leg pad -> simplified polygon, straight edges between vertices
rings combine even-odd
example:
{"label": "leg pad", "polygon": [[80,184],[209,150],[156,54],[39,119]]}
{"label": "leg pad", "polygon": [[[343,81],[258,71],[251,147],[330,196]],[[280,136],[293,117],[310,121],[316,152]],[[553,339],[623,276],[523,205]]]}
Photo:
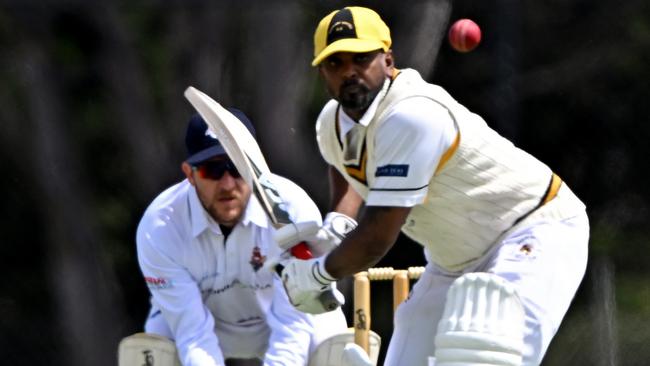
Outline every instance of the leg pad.
{"label": "leg pad", "polygon": [[513,285],[500,277],[490,273],[470,273],[457,278],[449,289],[442,318],[439,324],[435,340],[436,348],[435,354],[436,366],[454,366],[458,365],[473,366],[520,366],[522,361],[525,315],[522,303]]}

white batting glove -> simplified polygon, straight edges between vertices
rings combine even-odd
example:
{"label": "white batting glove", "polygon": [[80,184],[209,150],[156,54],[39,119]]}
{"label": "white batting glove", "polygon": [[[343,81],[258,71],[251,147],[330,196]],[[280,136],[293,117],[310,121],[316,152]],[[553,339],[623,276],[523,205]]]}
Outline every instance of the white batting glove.
{"label": "white batting glove", "polygon": [[335,279],[324,268],[325,257],[320,257],[307,260],[292,258],[285,261],[281,274],[282,281],[290,301],[297,309],[310,314],[318,314],[334,310],[344,304],[344,298],[340,291],[336,290]]}
{"label": "white batting glove", "polygon": [[321,227],[315,222],[304,222],[291,225],[287,225],[274,232],[274,239],[283,250],[287,250],[300,242],[307,242],[314,256],[318,257],[330,251],[341,243],[347,233],[353,230],[357,226],[357,222],[353,219],[343,214],[335,212],[331,212],[326,215]]}
{"label": "white batting glove", "polygon": [[316,237],[321,245],[324,244],[322,248],[323,252],[328,252],[340,244],[348,233],[356,228],[358,224],[354,219],[344,214],[336,212],[329,212],[325,217],[321,230],[317,233]]}

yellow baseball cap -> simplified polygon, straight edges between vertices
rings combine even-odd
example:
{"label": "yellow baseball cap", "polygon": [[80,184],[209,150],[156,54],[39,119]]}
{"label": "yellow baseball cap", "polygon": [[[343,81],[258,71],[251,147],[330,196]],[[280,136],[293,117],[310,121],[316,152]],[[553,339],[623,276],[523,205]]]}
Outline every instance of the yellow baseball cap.
{"label": "yellow baseball cap", "polygon": [[382,49],[385,53],[390,47],[392,42],[389,28],[375,11],[364,7],[356,7],[352,6],[331,12],[321,20],[314,35],[314,59],[311,66],[316,66],[329,56],[338,52],[347,52],[362,53]]}

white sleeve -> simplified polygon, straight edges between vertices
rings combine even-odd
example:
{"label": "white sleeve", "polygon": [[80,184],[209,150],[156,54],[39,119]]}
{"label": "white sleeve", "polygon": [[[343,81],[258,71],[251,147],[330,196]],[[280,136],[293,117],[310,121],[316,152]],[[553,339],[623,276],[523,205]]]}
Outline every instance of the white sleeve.
{"label": "white sleeve", "polygon": [[[289,301],[281,280],[277,275],[273,277],[273,298],[269,313],[267,315],[267,321],[271,330],[271,335],[269,341],[269,347],[265,356],[264,366],[301,366],[307,364],[312,334],[314,330],[308,315],[296,309]],[[316,221],[320,225],[322,221],[320,213],[316,205],[302,188],[287,179],[282,178],[281,187],[283,198],[288,204],[289,215],[294,222]]]}
{"label": "white sleeve", "polygon": [[[267,321],[271,331],[269,342],[269,347],[265,356],[264,366],[301,366],[306,365],[311,351],[322,335],[328,336],[333,332],[341,332],[347,328],[343,314],[340,309],[335,311],[340,317],[330,317],[333,321],[326,322],[315,322],[316,316],[304,313],[296,309],[290,302],[287,296],[281,280],[277,275],[273,277],[273,297],[270,309],[267,315]],[[317,206],[304,190],[292,182],[284,178],[278,184],[281,188],[283,197],[288,203],[288,207],[291,218],[296,222],[316,221],[320,226],[322,222],[320,212]]]}
{"label": "white sleeve", "polygon": [[141,223],[137,232],[137,244],[138,260],[147,285],[152,295],[152,300],[161,311],[174,336],[180,359],[183,365],[190,366],[209,366],[224,365],[224,361],[214,329],[214,320],[208,309],[204,306],[198,286],[188,271],[173,259],[182,253],[169,254],[161,250],[161,246],[168,249],[175,247],[173,241],[182,241],[176,230],[171,227],[169,223],[159,220],[155,223]]}
{"label": "white sleeve", "polygon": [[279,277],[274,276],[274,296],[271,308],[266,318],[271,329],[269,345],[264,362],[265,366],[305,366],[312,352],[327,339],[337,334],[344,334],[348,328],[345,316],[340,308],[336,310],[316,315],[308,314],[299,311],[290,303]]}
{"label": "white sleeve", "polygon": [[272,304],[269,312],[267,315],[267,320],[271,330],[269,345],[264,362],[264,366],[274,366],[278,365],[291,366],[306,365],[308,358],[311,340],[315,330],[312,323],[309,319],[310,315],[301,312],[291,305],[279,277],[274,276],[274,295]]}
{"label": "white sleeve", "polygon": [[366,204],[370,206],[389,206],[410,207],[423,202],[427,194],[429,182],[442,156],[452,145],[457,133],[453,120],[446,109],[428,98],[420,97],[413,97],[400,102],[390,111],[382,125],[378,127],[374,142],[375,150],[370,158],[375,160],[377,167],[372,177]]}

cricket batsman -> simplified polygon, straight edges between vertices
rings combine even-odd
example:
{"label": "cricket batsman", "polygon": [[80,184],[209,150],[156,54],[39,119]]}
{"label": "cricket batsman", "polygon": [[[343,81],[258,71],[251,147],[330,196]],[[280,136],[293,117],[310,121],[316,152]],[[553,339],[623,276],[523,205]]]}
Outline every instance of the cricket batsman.
{"label": "cricket batsman", "polygon": [[[309,260],[289,259],[281,275],[290,300],[314,297],[326,284],[367,269],[377,263],[394,244],[400,231],[423,246],[427,260],[426,270],[395,314],[395,326],[385,361],[385,366],[420,366],[435,358],[437,366],[466,365],[539,365],[568,308],[585,273],[588,251],[589,225],[585,205],[548,166],[495,132],[482,118],[459,103],[441,87],[424,81],[416,70],[396,67],[389,28],[375,11],[362,7],[348,7],[331,12],[319,22],[314,35],[314,57],[312,61],[332,99],[325,104],[316,122],[317,144],[329,168],[333,207],[332,211],[358,220],[358,225],[343,238],[329,238],[339,245],[321,257]],[[328,236],[326,232],[284,227],[298,232],[282,236],[309,241]],[[359,215],[360,204],[366,205]]]}

